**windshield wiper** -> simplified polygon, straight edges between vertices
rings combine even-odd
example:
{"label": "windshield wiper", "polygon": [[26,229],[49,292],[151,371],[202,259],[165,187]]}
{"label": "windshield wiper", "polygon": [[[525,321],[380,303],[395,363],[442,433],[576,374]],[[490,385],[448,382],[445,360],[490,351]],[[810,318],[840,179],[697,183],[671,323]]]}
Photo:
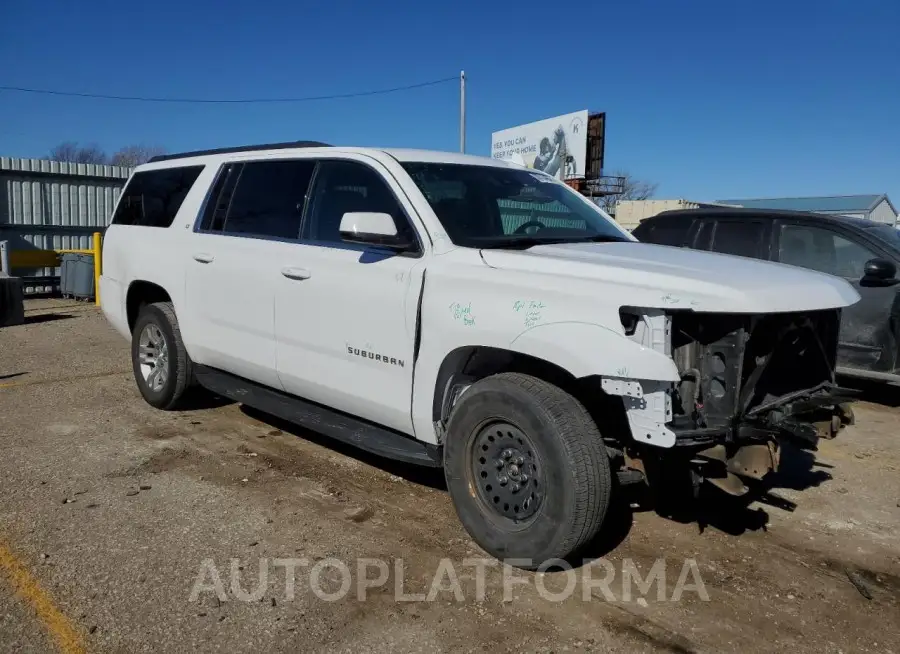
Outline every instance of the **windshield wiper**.
{"label": "windshield wiper", "polygon": [[525,249],[540,245],[585,243],[590,242],[628,242],[624,237],[609,235],[597,235],[582,237],[555,237],[521,236],[508,235],[510,236],[479,239],[473,245],[482,249]]}

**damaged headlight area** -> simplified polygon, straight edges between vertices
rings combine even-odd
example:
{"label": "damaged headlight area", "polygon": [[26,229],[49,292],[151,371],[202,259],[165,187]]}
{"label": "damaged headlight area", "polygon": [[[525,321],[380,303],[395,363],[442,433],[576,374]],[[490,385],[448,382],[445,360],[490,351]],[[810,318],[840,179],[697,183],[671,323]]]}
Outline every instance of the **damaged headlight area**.
{"label": "damaged headlight area", "polygon": [[[678,450],[701,464],[703,477],[735,495],[744,493],[746,478],[759,480],[778,467],[780,441],[788,439],[801,448],[814,450],[820,437],[832,438],[851,419],[846,403],[854,393],[836,386],[834,375],[840,319],[840,309],[795,313],[761,314],[731,314],[652,310],[623,307],[619,314],[627,337],[673,358],[681,381],[661,384],[666,399],[661,400],[653,383],[614,379],[604,380],[604,391],[622,396],[634,440],[629,454],[639,460],[649,444]],[[641,462],[632,460],[630,466],[642,468]]]}

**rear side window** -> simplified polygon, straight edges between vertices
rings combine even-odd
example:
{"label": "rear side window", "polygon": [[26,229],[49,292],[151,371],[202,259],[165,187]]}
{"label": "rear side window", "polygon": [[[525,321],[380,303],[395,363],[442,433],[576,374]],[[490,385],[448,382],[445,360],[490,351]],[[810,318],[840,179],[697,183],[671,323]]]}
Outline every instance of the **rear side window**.
{"label": "rear side window", "polygon": [[187,166],[145,171],[134,174],[125,188],[113,218],[112,225],[129,225],[153,227],[170,227],[185,198],[202,170],[205,166]]}
{"label": "rear side window", "polygon": [[[315,160],[287,160],[245,163],[242,167],[224,217],[224,232],[231,234],[242,234],[275,238],[298,239],[307,192],[315,167]],[[213,223],[221,219],[224,196],[217,200]]]}
{"label": "rear side window", "polygon": [[754,258],[763,258],[763,244],[764,224],[757,222],[719,221],[716,226],[714,233],[712,250],[716,252]]}
{"label": "rear side window", "polygon": [[200,226],[200,231],[222,231],[230,202],[243,164],[226,164],[218,174],[206,204],[205,212],[202,218]]}

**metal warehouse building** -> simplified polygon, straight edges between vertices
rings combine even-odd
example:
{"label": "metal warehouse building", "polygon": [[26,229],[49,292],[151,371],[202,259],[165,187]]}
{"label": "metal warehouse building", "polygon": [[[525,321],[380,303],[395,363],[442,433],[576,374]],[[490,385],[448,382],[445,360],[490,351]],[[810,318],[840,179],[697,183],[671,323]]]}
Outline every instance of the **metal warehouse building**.
{"label": "metal warehouse building", "polygon": [[722,204],[751,208],[801,211],[852,216],[890,225],[897,226],[897,212],[886,194],[879,195],[861,195],[757,199],[730,199],[717,201]]}
{"label": "metal warehouse building", "polygon": [[[54,249],[85,249],[91,247],[91,234],[96,231],[103,231],[110,221],[114,206],[130,172],[129,168],[103,165],[81,164],[43,160],[0,157],[0,241],[7,241],[11,250]],[[59,269],[48,268],[18,269],[17,275],[26,278],[26,292],[52,291],[58,285]]]}

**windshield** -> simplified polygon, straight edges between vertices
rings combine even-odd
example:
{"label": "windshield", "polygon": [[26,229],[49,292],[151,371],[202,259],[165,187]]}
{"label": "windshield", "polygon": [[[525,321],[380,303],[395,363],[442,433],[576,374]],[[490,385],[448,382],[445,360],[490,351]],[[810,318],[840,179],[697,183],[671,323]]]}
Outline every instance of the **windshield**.
{"label": "windshield", "polygon": [[402,164],[428,201],[453,243],[460,246],[480,248],[516,248],[548,243],[603,241],[630,241],[616,226],[565,185],[540,172],[490,166],[413,162]]}

